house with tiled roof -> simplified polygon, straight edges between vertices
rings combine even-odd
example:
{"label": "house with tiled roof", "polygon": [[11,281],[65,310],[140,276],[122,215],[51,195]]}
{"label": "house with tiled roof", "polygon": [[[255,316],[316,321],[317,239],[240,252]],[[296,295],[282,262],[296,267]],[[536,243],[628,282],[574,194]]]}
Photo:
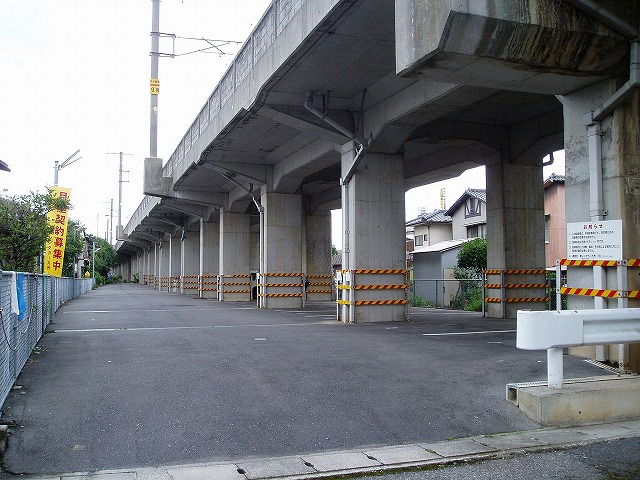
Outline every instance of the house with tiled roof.
{"label": "house with tiled roof", "polygon": [[477,237],[486,238],[486,190],[482,189],[467,189],[444,214],[452,218],[452,238],[457,240]]}
{"label": "house with tiled roof", "polygon": [[423,211],[417,218],[410,220],[406,222],[407,234],[408,239],[413,239],[413,249],[418,249],[429,246],[442,241],[452,239],[451,218],[445,214],[446,210],[442,209],[437,209],[428,213]]}
{"label": "house with tiled roof", "polygon": [[469,189],[447,210],[436,210],[428,214],[424,213],[416,219],[407,222],[407,231],[413,227],[414,249],[409,249],[414,283],[414,292],[437,307],[448,307],[457,290],[458,284],[454,281],[453,272],[457,262],[457,254],[461,246],[467,239],[486,235],[486,194],[484,190]]}

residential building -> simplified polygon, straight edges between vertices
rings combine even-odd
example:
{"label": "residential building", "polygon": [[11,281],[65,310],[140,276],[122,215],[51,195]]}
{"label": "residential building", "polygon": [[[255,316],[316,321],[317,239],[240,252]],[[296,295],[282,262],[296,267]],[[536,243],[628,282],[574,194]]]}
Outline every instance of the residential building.
{"label": "residential building", "polygon": [[547,268],[555,266],[556,259],[566,258],[566,226],[565,203],[565,177],[553,174],[544,181],[544,201],[545,223],[545,264]]}
{"label": "residential building", "polygon": [[486,190],[482,189],[467,189],[444,214],[452,218],[452,239],[463,239],[480,237],[486,239]]}
{"label": "residential building", "polygon": [[420,251],[430,246],[452,238],[451,218],[445,214],[446,210],[442,209],[437,209],[431,212],[421,211],[417,218],[410,220],[406,223],[406,239],[407,261],[408,268],[411,268],[413,259],[412,252],[416,251]]}

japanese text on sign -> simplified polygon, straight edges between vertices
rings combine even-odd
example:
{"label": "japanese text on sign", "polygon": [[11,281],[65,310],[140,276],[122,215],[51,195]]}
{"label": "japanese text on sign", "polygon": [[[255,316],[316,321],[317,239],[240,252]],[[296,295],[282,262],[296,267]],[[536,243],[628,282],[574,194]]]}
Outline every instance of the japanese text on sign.
{"label": "japanese text on sign", "polygon": [[[46,244],[44,273],[58,277],[62,276],[62,270],[67,232],[67,210],[55,209],[47,213],[47,223],[54,228],[48,239]],[[50,191],[55,198],[64,198],[70,201],[70,195],[71,189],[62,187],[53,186]]]}
{"label": "japanese text on sign", "polygon": [[598,221],[567,223],[567,258],[589,260],[593,259],[604,260],[618,260],[622,259],[622,220],[609,220],[605,221]]}

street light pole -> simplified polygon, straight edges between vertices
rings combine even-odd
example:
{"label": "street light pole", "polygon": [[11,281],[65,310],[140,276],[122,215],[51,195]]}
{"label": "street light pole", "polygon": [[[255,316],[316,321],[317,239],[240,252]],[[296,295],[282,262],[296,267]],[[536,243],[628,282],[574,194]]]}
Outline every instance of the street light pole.
{"label": "street light pole", "polygon": [[61,163],[56,160],[54,163],[54,186],[58,186],[58,172],[65,167],[81,159],[83,157],[75,157],[81,151],[78,149],[70,156],[66,160]]}
{"label": "street light pole", "polygon": [[94,280],[95,283],[95,255],[96,251],[98,251],[103,247],[99,247],[97,250],[95,247],[95,240],[93,240],[92,243],[93,247],[92,248],[92,277]]}

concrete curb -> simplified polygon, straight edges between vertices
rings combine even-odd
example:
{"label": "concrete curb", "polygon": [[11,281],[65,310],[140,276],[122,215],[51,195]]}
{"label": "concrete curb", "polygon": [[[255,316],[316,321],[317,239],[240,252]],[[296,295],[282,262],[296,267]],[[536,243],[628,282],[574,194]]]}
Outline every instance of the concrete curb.
{"label": "concrete curb", "polygon": [[307,480],[355,474],[363,474],[444,465],[475,460],[489,460],[528,453],[545,451],[623,438],[640,437],[640,419],[622,422],[549,429],[541,429],[518,432],[470,437],[438,442],[431,442],[383,447],[376,447],[354,450],[305,454],[303,455],[199,464],[167,466],[163,467],[82,472],[59,475],[34,477],[22,477],[31,480],[197,480],[205,478],[211,480],[264,480],[268,479]]}

